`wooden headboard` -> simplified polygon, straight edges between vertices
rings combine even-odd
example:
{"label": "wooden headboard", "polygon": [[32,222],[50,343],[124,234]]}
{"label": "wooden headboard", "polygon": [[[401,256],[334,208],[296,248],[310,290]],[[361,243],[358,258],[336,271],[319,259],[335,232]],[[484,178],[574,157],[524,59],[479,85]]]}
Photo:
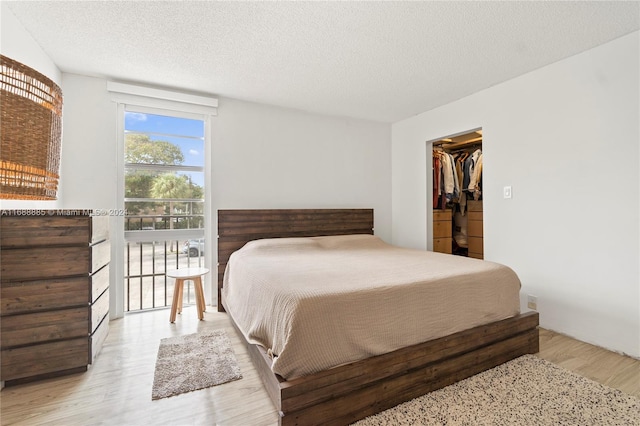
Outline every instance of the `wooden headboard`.
{"label": "wooden headboard", "polygon": [[223,311],[221,296],[224,272],[230,255],[250,241],[264,238],[295,237],[356,234],[373,234],[373,209],[272,209],[270,210],[218,210],[218,311]]}

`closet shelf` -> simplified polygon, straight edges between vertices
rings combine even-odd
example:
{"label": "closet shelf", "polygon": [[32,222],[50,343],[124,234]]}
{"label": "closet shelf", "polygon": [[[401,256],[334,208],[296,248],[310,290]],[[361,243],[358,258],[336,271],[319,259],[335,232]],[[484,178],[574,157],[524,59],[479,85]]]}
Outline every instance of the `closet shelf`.
{"label": "closet shelf", "polygon": [[478,137],[461,142],[453,142],[439,141],[433,144],[435,146],[439,146],[446,150],[453,150],[467,148],[471,146],[478,145],[482,145],[482,137]]}

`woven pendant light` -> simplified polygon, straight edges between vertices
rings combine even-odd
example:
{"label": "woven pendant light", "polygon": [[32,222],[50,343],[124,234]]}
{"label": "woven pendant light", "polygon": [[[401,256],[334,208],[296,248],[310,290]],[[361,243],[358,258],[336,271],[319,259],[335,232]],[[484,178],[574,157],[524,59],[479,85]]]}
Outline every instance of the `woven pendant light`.
{"label": "woven pendant light", "polygon": [[62,122],[62,93],[60,88],[49,78],[25,65],[4,56],[0,55],[1,64],[0,111],[1,115],[0,152],[0,199],[45,200],[56,200],[59,175]]}

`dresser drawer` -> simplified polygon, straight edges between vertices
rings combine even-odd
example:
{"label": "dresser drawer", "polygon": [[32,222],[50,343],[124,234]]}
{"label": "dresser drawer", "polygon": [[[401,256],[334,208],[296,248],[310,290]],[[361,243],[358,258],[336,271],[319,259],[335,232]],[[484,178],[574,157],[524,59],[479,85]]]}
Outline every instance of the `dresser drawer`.
{"label": "dresser drawer", "polygon": [[475,237],[468,237],[468,249],[469,253],[472,253],[483,254],[483,238]]}
{"label": "dresser drawer", "polygon": [[36,214],[28,216],[1,216],[0,221],[0,243],[3,248],[47,246],[52,245],[87,245],[109,238],[109,216],[91,216],[87,214],[65,215],[65,211],[51,210],[41,210],[32,212]]}
{"label": "dresser drawer", "polygon": [[452,221],[433,221],[433,238],[452,237]]}
{"label": "dresser drawer", "polygon": [[111,254],[110,243],[108,240],[106,240],[91,246],[91,259],[89,273],[92,274],[96,272],[109,263]]}
{"label": "dresser drawer", "polygon": [[439,239],[434,239],[433,242],[433,251],[436,252],[452,254],[452,239],[450,238],[443,238]]}
{"label": "dresser drawer", "polygon": [[452,217],[452,211],[450,210],[433,210],[433,220],[436,221],[451,221]]}
{"label": "dresser drawer", "polygon": [[23,280],[61,277],[66,276],[83,275],[87,276],[97,271],[110,262],[110,244],[108,239],[90,247],[86,246],[54,247],[4,249],[0,250],[1,276],[3,281]]}
{"label": "dresser drawer", "polygon": [[103,293],[91,307],[91,315],[90,328],[89,333],[93,333],[104,318],[108,315],[109,309],[109,291]]}
{"label": "dresser drawer", "polygon": [[90,277],[89,279],[91,283],[90,287],[91,291],[91,295],[90,299],[91,303],[95,302],[109,287],[110,282],[109,279],[109,265],[105,265],[104,267]]}
{"label": "dresser drawer", "polygon": [[42,312],[2,317],[0,327],[1,332],[0,341],[3,349],[30,344],[46,342],[52,340],[57,340],[88,336],[87,325],[89,314],[89,307],[84,307]]}
{"label": "dresser drawer", "polygon": [[107,315],[98,327],[90,337],[90,346],[91,352],[89,356],[89,362],[92,364],[96,357],[99,353],[106,338],[108,334],[109,328],[109,319]]}
{"label": "dresser drawer", "polygon": [[89,301],[89,277],[72,277],[47,280],[0,282],[0,315],[4,316],[16,314],[87,305]]}
{"label": "dresser drawer", "polygon": [[482,221],[472,220],[468,220],[467,225],[467,232],[469,237],[483,237],[483,223]]}
{"label": "dresser drawer", "polygon": [[5,381],[34,376],[82,367],[86,367],[88,363],[89,345],[89,339],[85,336],[81,338],[34,345],[20,348],[1,350],[0,355],[1,359],[0,380]]}
{"label": "dresser drawer", "polygon": [[89,243],[93,244],[103,240],[109,239],[109,216],[91,216],[91,233]]}
{"label": "dresser drawer", "polygon": [[57,215],[55,211],[39,211],[42,215],[24,216],[1,216],[0,221],[1,225],[0,242],[3,249],[15,247],[30,247],[54,245],[88,245],[91,240],[88,224],[89,216],[67,216]]}
{"label": "dresser drawer", "polygon": [[473,200],[469,200],[468,202],[467,200],[467,209],[469,212],[474,211],[483,211],[483,204],[482,200],[478,201]]}
{"label": "dresser drawer", "polygon": [[7,249],[3,248],[0,252],[1,272],[2,281],[25,280],[33,280],[58,277],[80,275],[88,276],[90,255],[87,247],[74,246],[72,247],[58,247]]}
{"label": "dresser drawer", "polygon": [[482,221],[483,219],[483,212],[481,211],[468,211],[467,213],[469,222],[470,221]]}

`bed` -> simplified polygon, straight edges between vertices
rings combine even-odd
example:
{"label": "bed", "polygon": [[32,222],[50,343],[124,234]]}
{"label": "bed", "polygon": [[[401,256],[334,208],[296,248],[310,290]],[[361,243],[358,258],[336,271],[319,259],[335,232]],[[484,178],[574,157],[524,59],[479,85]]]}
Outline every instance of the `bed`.
{"label": "bed", "polygon": [[[397,318],[386,319],[379,314],[388,311],[406,323],[411,300],[404,294],[393,295],[397,287],[385,285],[390,276],[405,277],[403,270],[412,268],[413,261],[394,269],[392,264],[383,265],[385,273],[367,274],[369,253],[375,258],[378,249],[387,250],[387,245],[373,235],[373,211],[369,209],[323,209],[319,210],[219,210],[218,215],[218,310],[226,307],[234,324],[247,345],[249,352],[269,394],[280,414],[280,425],[348,424],[525,354],[538,352],[538,313],[519,314],[514,304],[513,284],[507,269],[501,269],[495,279],[499,288],[490,292],[508,293],[503,303],[507,308],[488,316],[481,293],[472,295],[473,303],[465,305],[464,295],[472,288],[467,286],[462,295],[452,300],[452,306],[479,306],[469,325],[457,324],[456,315],[435,325],[435,334],[414,326],[409,340],[383,338],[355,345],[360,353],[353,354],[353,344],[332,343],[321,335],[325,327],[313,327],[313,321],[299,321],[311,325],[301,331],[290,327],[286,332],[295,335],[307,334],[314,337],[300,344],[289,342],[284,344],[268,340],[256,332],[265,326],[247,327],[247,313],[238,309],[236,282],[249,281],[241,275],[247,265],[254,268],[247,276],[257,277],[258,286],[248,291],[271,305],[283,298],[262,293],[262,287],[275,287],[269,283],[280,280],[278,287],[289,287],[294,291],[301,275],[308,284],[317,283],[312,292],[313,310],[319,311],[331,322],[341,324],[357,322],[340,308],[342,298],[349,298],[349,293],[334,293],[324,303],[314,291],[323,286],[323,269],[309,264],[294,272],[295,279],[277,278],[265,265],[275,263],[272,256],[309,251],[313,258],[330,265],[340,263],[330,250],[363,246],[368,250],[364,263],[352,262],[353,268],[328,268],[326,274],[343,278],[346,270],[352,269],[349,281],[354,282],[361,276],[387,292],[375,302],[376,294],[364,287],[348,304],[358,312],[356,303],[362,300],[365,313],[368,294],[377,306],[365,322],[382,331],[385,321],[396,322]],[[470,269],[458,281],[469,283],[471,278],[485,273],[485,269],[496,269],[492,263],[438,254],[440,263],[469,260]],[[334,352],[347,357],[333,360],[331,365],[320,355],[320,363],[308,361],[325,346],[335,346]],[[398,255],[393,265],[405,258],[404,249],[392,248],[392,255]],[[407,282],[411,288],[413,278],[423,273],[418,267]],[[426,318],[428,311],[437,310],[435,305],[418,313]],[[283,304],[272,313],[287,313]],[[303,275],[304,270],[314,270],[317,275]],[[431,329],[441,312],[424,329]],[[262,266],[259,260],[264,251],[267,257]],[[412,255],[420,256],[426,252],[408,251]],[[286,318],[285,325],[299,324]],[[313,340],[318,340],[319,347],[313,347]],[[383,264],[382,257],[372,262]],[[451,283],[455,277],[443,278]],[[432,295],[424,294],[426,302]],[[414,287],[409,291],[416,292],[420,288]],[[382,324],[374,324],[379,317]],[[334,326],[330,333],[338,333]],[[278,321],[272,318],[266,324]],[[292,263],[288,257],[284,264]]]}

